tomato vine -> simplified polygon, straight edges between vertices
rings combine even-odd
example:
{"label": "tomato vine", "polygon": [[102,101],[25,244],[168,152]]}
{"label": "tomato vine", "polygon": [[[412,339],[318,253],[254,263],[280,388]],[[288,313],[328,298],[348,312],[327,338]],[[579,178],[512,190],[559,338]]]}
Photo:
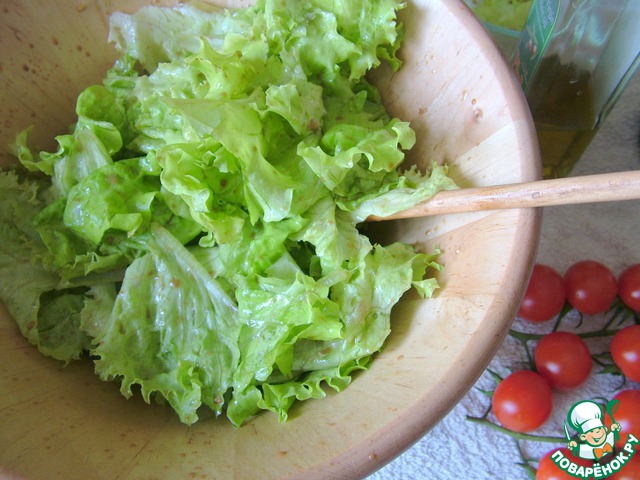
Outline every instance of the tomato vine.
{"label": "tomato vine", "polygon": [[[526,322],[551,325],[541,333],[532,333],[523,329],[510,328],[509,335],[523,348],[526,361],[503,378],[493,371],[487,370],[495,382],[494,390],[479,390],[492,400],[485,413],[479,416],[466,415],[468,421],[485,426],[513,438],[521,459],[520,465],[531,479],[556,478],[547,475],[551,468],[544,457],[538,460],[524,457],[520,441],[530,441],[566,445],[567,437],[542,435],[534,432],[549,418],[551,408],[549,399],[553,392],[579,388],[592,375],[618,375],[623,380],[616,391],[634,405],[627,407],[626,412],[635,411],[624,420],[635,429],[640,423],[640,409],[635,413],[640,391],[633,387],[629,390],[623,390],[628,381],[640,383],[640,264],[631,265],[616,279],[611,270],[602,263],[589,260],[573,264],[563,276],[549,266],[536,264],[517,315]],[[592,352],[586,341],[610,338],[608,351],[597,353]],[[589,330],[589,318],[594,315],[605,315],[605,324]],[[568,313],[578,321],[570,324]]]}

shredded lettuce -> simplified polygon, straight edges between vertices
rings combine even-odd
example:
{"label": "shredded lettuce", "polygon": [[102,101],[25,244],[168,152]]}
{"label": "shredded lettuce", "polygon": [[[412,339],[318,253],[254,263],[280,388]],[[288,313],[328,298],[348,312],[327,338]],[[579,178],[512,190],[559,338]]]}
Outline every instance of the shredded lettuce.
{"label": "shredded lettuce", "polygon": [[101,379],[119,382],[124,396],[132,396],[135,385],[145,399],[167,402],[187,425],[197,421],[201,407],[210,409],[239,426],[261,410],[274,411],[283,422],[293,402],[326,396],[326,386],[339,391],[347,387],[355,370],[366,369],[389,335],[391,309],[409,288],[429,297],[438,285],[426,271],[439,268],[436,251],[424,254],[405,244],[377,245],[359,231],[358,225],[370,215],[386,216],[455,186],[443,166],[432,164],[427,172],[401,168],[405,152],[415,144],[415,134],[407,122],[389,116],[365,74],[384,60],[399,69],[396,53],[404,33],[395,13],[404,6],[399,0],[263,0],[246,9],[202,11],[186,4],[173,8],[146,7],[131,15],[117,12],[111,16],[110,37],[120,54],[101,85],[88,86],[76,101],[77,120],[68,133],[57,137],[57,152],[34,151],[28,143],[28,128],[17,136],[13,149],[19,163],[0,174],[0,296],[26,338],[45,354],[66,362],[89,355]]}

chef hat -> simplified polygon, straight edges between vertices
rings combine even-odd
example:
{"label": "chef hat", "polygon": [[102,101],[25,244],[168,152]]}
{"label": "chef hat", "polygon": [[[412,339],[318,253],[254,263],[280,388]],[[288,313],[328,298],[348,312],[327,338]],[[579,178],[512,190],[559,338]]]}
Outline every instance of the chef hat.
{"label": "chef hat", "polygon": [[586,433],[592,429],[604,426],[602,421],[603,413],[602,407],[593,401],[582,401],[574,405],[568,413],[568,421],[575,430],[581,433]]}

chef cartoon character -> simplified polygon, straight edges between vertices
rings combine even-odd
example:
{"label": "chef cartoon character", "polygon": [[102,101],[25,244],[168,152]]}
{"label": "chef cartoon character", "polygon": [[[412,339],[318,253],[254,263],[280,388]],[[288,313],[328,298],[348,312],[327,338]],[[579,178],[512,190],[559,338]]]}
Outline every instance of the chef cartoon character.
{"label": "chef cartoon character", "polygon": [[612,421],[609,431],[603,422],[603,407],[592,401],[581,401],[572,406],[567,415],[567,420],[572,427],[579,433],[578,437],[581,443],[570,439],[565,423],[565,432],[569,441],[568,447],[574,454],[581,458],[598,461],[604,456],[613,452],[613,448],[617,435],[619,437],[620,425],[613,420],[612,411],[612,407],[616,404],[607,404],[607,410],[611,417]]}

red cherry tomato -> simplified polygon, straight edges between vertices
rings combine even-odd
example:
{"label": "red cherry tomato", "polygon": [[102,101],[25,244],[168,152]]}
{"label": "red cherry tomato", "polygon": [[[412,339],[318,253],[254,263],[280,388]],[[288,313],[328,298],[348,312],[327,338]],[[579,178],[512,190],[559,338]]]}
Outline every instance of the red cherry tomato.
{"label": "red cherry tomato", "polygon": [[[620,435],[615,444],[618,449],[623,448],[628,438],[628,434],[632,434],[638,438],[638,432],[640,432],[640,390],[634,390],[628,389],[618,393],[612,398],[620,402],[618,408],[613,412],[613,416],[616,422],[620,424]],[[608,428],[611,424],[611,420],[609,415],[605,415],[605,424]],[[640,444],[635,444],[636,453],[640,451]]]}
{"label": "red cherry tomato", "polygon": [[619,277],[618,282],[618,294],[621,299],[628,307],[637,312],[640,312],[640,264],[634,264],[624,270]]}
{"label": "red cherry tomato", "polygon": [[640,382],[640,325],[632,325],[621,329],[613,336],[610,347],[610,352],[615,363],[627,378],[635,382]]}
{"label": "red cherry tomato", "polygon": [[565,303],[566,298],[563,280],[561,275],[551,267],[540,264],[535,264],[525,294],[519,308],[518,316],[526,320],[533,322],[541,322],[546,321],[558,315]]}
{"label": "red cherry tomato", "polygon": [[556,331],[543,336],[536,346],[534,353],[534,358],[536,369],[549,383],[551,387],[560,390],[568,390],[582,385],[588,378],[592,369],[592,358],[588,347],[582,338],[575,334],[570,332]]}
{"label": "red cherry tomato", "polygon": [[550,416],[553,401],[551,388],[546,380],[538,373],[528,370],[520,370],[511,374],[499,383],[494,392],[492,399],[492,409],[500,424],[507,429],[519,432],[525,432],[533,430],[541,426]]}
{"label": "red cherry tomato", "polygon": [[636,454],[628,460],[620,470],[610,477],[609,476],[609,480],[640,480],[640,455]]}
{"label": "red cherry tomato", "polygon": [[574,480],[577,478],[559,468],[550,457],[558,450],[562,452],[566,458],[569,458],[572,462],[585,467],[591,467],[593,462],[573,455],[571,451],[565,447],[553,449],[549,452],[540,460],[536,473],[536,480]]}
{"label": "red cherry tomato", "polygon": [[617,295],[617,284],[616,279],[611,270],[606,266],[599,262],[591,260],[577,262],[568,269],[564,276],[564,282],[567,299],[570,304],[577,310],[585,314],[597,314],[607,311],[611,306]]}

